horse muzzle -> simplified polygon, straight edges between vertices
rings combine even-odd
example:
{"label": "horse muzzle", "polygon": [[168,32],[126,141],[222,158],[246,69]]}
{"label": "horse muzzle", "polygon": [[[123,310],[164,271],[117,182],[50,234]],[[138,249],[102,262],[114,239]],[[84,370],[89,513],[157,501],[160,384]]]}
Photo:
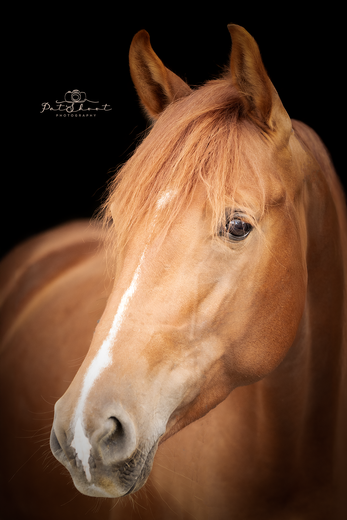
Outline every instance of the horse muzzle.
{"label": "horse muzzle", "polygon": [[129,415],[120,406],[114,406],[111,414],[106,414],[106,419],[102,420],[99,414],[95,414],[88,422],[88,429],[83,429],[81,423],[76,422],[73,427],[66,428],[60,423],[58,413],[56,415],[51,432],[50,445],[52,452],[56,459],[66,467],[70,473],[76,487],[83,494],[96,497],[120,497],[136,491],[144,485],[152,468],[154,456],[158,446],[158,437],[155,442],[138,444],[135,426]]}

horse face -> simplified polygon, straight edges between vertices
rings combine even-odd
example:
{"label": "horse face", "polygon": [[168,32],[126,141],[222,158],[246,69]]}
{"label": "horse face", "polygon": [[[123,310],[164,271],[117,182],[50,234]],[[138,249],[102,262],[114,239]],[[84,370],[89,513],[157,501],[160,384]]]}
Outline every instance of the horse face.
{"label": "horse face", "polygon": [[[299,236],[296,214],[288,215],[283,203],[274,204],[258,225],[242,240],[225,237],[211,237],[209,233],[209,215],[202,187],[181,219],[172,228],[163,241],[145,243],[150,237],[137,236],[129,247],[120,273],[96,331],[88,354],[69,389],[56,405],[56,415],[51,441],[54,454],[69,470],[78,489],[83,493],[94,496],[120,496],[140,488],[148,477],[159,442],[205,414],[223,400],[235,387],[255,382],[273,370],[280,362],[293,342],[302,312],[305,295],[305,274],[303,259],[297,256]],[[242,215],[243,222],[252,222],[256,215]]]}
{"label": "horse face", "polygon": [[[301,227],[303,203],[299,169],[291,158],[298,153],[283,109],[271,84],[263,79],[263,89],[257,99],[247,100],[261,128],[278,128],[273,135],[272,156],[264,154],[259,166],[264,182],[265,212],[257,202],[247,177],[234,194],[235,207],[226,207],[227,221],[217,236],[211,234],[212,213],[203,183],[197,183],[192,197],[164,236],[155,234],[156,217],[152,229],[134,234],[127,247],[104,313],[96,329],[90,349],[72,384],[56,405],[50,445],[54,454],[69,470],[76,486],[82,493],[93,496],[118,497],[140,489],[148,477],[158,444],[202,416],[225,399],[235,387],[256,382],[278,367],[293,342],[303,310],[306,284],[305,249],[305,230]],[[158,66],[155,76],[171,96],[176,84],[178,94],[184,98],[187,93],[176,77],[170,76],[150,53],[147,43],[140,64],[153,59],[151,70]],[[256,59],[254,46],[242,32],[233,47],[235,76],[245,92],[248,73],[242,78],[237,67],[249,66],[237,58],[237,47],[244,37],[245,53]],[[158,218],[176,194],[165,190],[155,204]],[[152,100],[147,89],[143,98],[153,118],[163,98]],[[261,82],[255,81],[250,91]],[[251,209],[240,212],[239,207]]]}

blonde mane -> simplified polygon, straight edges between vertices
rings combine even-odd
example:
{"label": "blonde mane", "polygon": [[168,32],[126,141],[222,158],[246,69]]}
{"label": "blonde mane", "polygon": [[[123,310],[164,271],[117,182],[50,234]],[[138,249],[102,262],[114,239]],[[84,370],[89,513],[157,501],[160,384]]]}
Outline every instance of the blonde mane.
{"label": "blonde mane", "polygon": [[[106,245],[118,257],[137,231],[145,231],[155,218],[157,219],[155,235],[167,230],[190,200],[198,183],[203,183],[206,189],[206,200],[212,211],[211,234],[215,234],[225,218],[225,207],[234,207],[234,195],[240,183],[252,186],[252,193],[256,195],[258,205],[264,209],[264,189],[259,164],[259,156],[267,148],[268,140],[248,115],[238,92],[232,86],[228,77],[210,81],[187,96],[171,104],[164,110],[147,136],[137,148],[131,158],[119,170],[109,184],[108,196],[99,213],[106,231]],[[163,194],[169,191],[173,194],[169,202],[158,215],[157,202]]]}

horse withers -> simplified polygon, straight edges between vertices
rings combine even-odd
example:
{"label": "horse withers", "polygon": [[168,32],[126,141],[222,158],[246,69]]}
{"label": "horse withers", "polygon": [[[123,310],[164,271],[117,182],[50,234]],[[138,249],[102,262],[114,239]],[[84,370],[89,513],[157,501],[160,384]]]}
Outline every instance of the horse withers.
{"label": "horse withers", "polygon": [[[140,99],[154,126],[115,178],[102,211],[103,225],[70,224],[31,240],[14,251],[3,263],[2,274],[4,282],[2,348],[3,416],[12,427],[2,430],[4,451],[3,480],[5,511],[15,510],[18,518],[217,519],[343,519],[347,515],[346,332],[346,299],[347,217],[341,188],[323,144],[309,127],[289,118],[265,70],[256,42],[242,27],[229,25],[232,42],[229,72],[195,90],[164,66],[152,49],[147,31],[136,33],[130,48],[130,72]],[[66,472],[45,472],[28,442],[13,436],[35,428],[34,421],[43,408],[41,395],[57,396],[50,444],[53,454],[71,475],[75,489]],[[77,371],[70,361],[85,356]],[[18,477],[7,479],[14,467]]]}

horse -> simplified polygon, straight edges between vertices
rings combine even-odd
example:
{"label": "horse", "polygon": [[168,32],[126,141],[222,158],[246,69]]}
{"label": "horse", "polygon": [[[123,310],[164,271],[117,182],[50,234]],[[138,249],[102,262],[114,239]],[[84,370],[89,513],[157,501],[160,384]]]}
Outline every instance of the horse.
{"label": "horse", "polygon": [[[194,89],[166,67],[153,50],[145,29],[135,34],[129,52],[130,71],[140,102],[152,123],[147,135],[113,179],[97,220],[92,224],[82,221],[66,224],[33,238],[17,247],[2,263],[1,385],[2,417],[2,513],[6,519],[196,519],[200,520],[249,519],[345,519],[347,515],[347,363],[346,359],[347,219],[344,195],[327,150],[316,133],[302,122],[290,119],[264,67],[256,41],[243,27],[228,25],[232,41],[230,63],[221,76]],[[47,424],[50,428],[51,455],[47,445]]]}

